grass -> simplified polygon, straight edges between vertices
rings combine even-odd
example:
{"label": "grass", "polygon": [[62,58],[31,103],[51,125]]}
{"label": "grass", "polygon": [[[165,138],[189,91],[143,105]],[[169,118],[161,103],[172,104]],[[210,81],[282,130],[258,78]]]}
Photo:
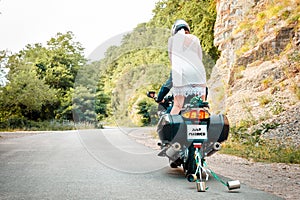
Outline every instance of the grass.
{"label": "grass", "polygon": [[253,159],[254,161],[265,162],[272,162],[285,163],[300,164],[300,149],[293,146],[287,146],[279,142],[279,141],[263,139],[261,135],[271,129],[277,128],[278,124],[262,124],[259,128],[254,131],[250,133],[247,133],[247,126],[242,126],[234,127],[230,129],[230,135],[228,139],[224,144],[221,153],[227,154],[234,155],[248,159]]}
{"label": "grass", "polygon": [[240,79],[243,78],[243,74],[241,73],[247,68],[244,66],[235,66],[234,69],[234,80]]}
{"label": "grass", "polygon": [[248,159],[252,159],[257,162],[265,162],[270,163],[274,162],[279,163],[300,164],[300,149],[295,149],[292,147],[277,147],[271,146],[274,144],[267,144],[263,146],[257,146],[246,144],[248,145],[234,144],[236,145],[229,144],[231,145],[226,145],[221,151],[221,153],[238,156],[241,157]]}
{"label": "grass", "polygon": [[261,107],[262,107],[270,103],[271,101],[272,103],[272,98],[268,96],[264,95],[260,96],[259,95],[258,100]]}
{"label": "grass", "polygon": [[277,115],[281,113],[285,110],[281,102],[276,102],[271,108],[272,114]]}
{"label": "grass", "polygon": [[293,85],[293,90],[296,95],[298,99],[299,101],[300,99],[300,87],[296,85]]}
{"label": "grass", "polygon": [[273,77],[268,77],[264,79],[261,81],[261,84],[263,90],[264,90],[270,87],[273,82]]}
{"label": "grass", "polygon": [[0,124],[0,131],[9,131],[7,132],[16,131],[59,131],[70,130],[83,129],[102,128],[102,126],[103,125],[90,122],[78,122],[76,123],[72,121],[67,120],[63,121],[55,121],[57,120],[45,121],[39,122],[26,120],[25,122],[17,124],[11,125],[13,124]]}

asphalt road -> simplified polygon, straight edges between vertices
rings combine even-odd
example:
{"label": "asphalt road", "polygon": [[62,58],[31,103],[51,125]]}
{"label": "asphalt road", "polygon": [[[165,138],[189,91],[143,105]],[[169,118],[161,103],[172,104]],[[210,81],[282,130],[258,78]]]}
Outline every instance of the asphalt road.
{"label": "asphalt road", "polygon": [[209,189],[205,192],[197,192],[195,183],[187,182],[181,169],[169,169],[167,159],[158,157],[156,151],[137,143],[131,139],[127,137],[128,132],[138,130],[134,129],[112,129],[61,132],[42,134],[13,139],[0,140],[0,200],[11,199],[15,200],[22,199],[56,199],[95,199],[99,200],[118,199],[128,199],[132,200],[155,199],[165,200],[170,199],[207,199],[222,200],[243,199],[247,200],[272,199],[281,199],[277,197],[242,184],[239,190],[231,191],[211,177],[207,183]]}

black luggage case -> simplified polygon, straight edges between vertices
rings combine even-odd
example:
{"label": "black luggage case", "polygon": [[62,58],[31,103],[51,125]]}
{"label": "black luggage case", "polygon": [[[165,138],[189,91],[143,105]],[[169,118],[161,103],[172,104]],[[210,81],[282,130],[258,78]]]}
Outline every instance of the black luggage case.
{"label": "black luggage case", "polygon": [[[186,133],[187,132],[186,123],[181,115],[176,115],[164,114],[160,119],[158,123],[157,130],[157,132],[162,143],[179,142],[183,144],[187,142],[187,138]],[[216,141],[220,143],[226,140],[227,140],[229,131],[229,125],[227,117],[224,115],[221,114],[217,115],[212,115],[210,116],[208,132],[208,142],[212,141]]]}

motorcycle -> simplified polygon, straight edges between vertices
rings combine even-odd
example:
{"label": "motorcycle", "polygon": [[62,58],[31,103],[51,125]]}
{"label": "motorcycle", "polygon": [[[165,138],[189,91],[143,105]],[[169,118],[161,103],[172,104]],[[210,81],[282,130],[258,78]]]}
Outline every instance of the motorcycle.
{"label": "motorcycle", "polygon": [[[231,190],[240,188],[240,184],[239,181],[229,181],[226,183],[217,176],[213,171],[209,169],[205,161],[205,158],[212,155],[221,149],[221,143],[227,140],[229,131],[229,123],[227,117],[222,114],[210,114],[208,102],[204,102],[199,96],[187,96],[185,99],[184,106],[179,115],[171,115],[170,111],[173,105],[173,96],[166,96],[163,101],[159,104],[157,114],[158,112],[159,119],[157,127],[157,131],[160,141],[158,144],[161,150],[157,156],[167,157],[169,159],[170,167],[175,168],[182,166],[186,177],[189,182],[196,182],[197,191],[207,191],[206,183],[210,174]],[[146,93],[149,98],[156,99],[156,95],[154,91],[150,91]]]}

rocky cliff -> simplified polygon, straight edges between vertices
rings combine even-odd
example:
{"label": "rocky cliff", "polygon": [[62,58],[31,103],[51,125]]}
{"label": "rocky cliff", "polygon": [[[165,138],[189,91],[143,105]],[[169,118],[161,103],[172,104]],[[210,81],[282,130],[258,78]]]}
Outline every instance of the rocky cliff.
{"label": "rocky cliff", "polygon": [[300,68],[300,0],[219,0],[217,3],[217,18],[215,26],[215,44],[221,52],[221,56],[213,70],[209,84],[210,92],[209,99],[213,112],[222,112],[227,115],[232,126],[245,126],[250,129],[257,127],[262,124],[277,124],[277,128],[269,131],[264,135],[273,138],[283,138],[284,141],[291,141],[299,147],[300,135],[300,78],[299,74]]}

